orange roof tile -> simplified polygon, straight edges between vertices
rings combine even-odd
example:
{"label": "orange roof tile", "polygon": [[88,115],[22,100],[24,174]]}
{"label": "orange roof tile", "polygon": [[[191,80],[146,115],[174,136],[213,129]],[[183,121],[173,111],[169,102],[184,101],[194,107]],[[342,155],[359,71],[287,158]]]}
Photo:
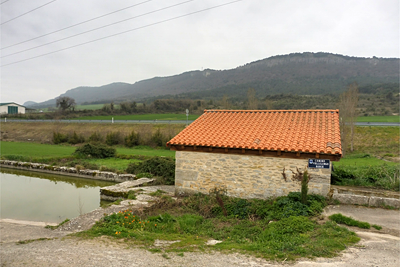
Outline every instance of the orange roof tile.
{"label": "orange roof tile", "polygon": [[167,143],[167,146],[174,145],[197,146],[231,148],[258,149],[256,150],[299,152],[320,153],[342,155],[339,122],[339,110],[205,110],[201,116]]}

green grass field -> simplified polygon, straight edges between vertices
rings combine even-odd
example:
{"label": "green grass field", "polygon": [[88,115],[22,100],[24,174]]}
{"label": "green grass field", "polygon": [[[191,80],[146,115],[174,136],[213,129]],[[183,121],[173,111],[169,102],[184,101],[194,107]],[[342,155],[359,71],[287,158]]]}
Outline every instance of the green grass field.
{"label": "green grass field", "polygon": [[154,156],[175,157],[175,151],[174,151],[167,149],[154,149],[149,147],[143,146],[137,146],[139,147],[130,148],[126,148],[120,147],[122,148],[117,148],[117,152],[118,154],[127,155],[135,155]]}
{"label": "green grass field", "polygon": [[8,142],[0,141],[0,153],[2,156],[7,155],[25,156],[32,157],[40,157],[47,158],[58,157],[69,156],[75,151],[76,147],[70,146],[54,145],[33,143],[23,142]]}
{"label": "green grass field", "polygon": [[[184,114],[150,114],[136,115],[132,114],[134,115],[119,115],[111,116],[113,115],[105,116],[94,116],[82,117],[75,119],[78,120],[110,120],[110,122],[113,117],[115,121],[116,120],[186,120],[186,115]],[[197,119],[200,115],[189,115],[189,120],[193,120]]]}
{"label": "green grass field", "polygon": [[[13,155],[20,156],[49,158],[58,157],[71,156],[74,151],[75,151],[76,147],[72,146],[53,145],[33,143],[23,142],[6,142],[2,141],[0,144],[0,153],[2,156],[9,155]],[[160,156],[171,157],[175,157],[175,151],[168,150],[164,149],[153,149],[149,147],[125,148],[117,147],[117,154],[128,155]]]}
{"label": "green grass field", "polygon": [[350,167],[348,166],[355,167],[365,167],[386,165],[393,166],[398,166],[398,164],[399,163],[382,160],[375,157],[372,157],[367,154],[363,155],[356,154],[352,155],[349,155],[343,158],[339,161],[337,162],[333,162],[334,167],[345,167],[343,166]]}
{"label": "green grass field", "polygon": [[362,116],[364,117],[359,117],[357,118],[357,122],[400,122],[400,116]]}
{"label": "green grass field", "polygon": [[[100,109],[105,105],[103,104],[94,104],[90,105],[77,105],[75,108],[75,110],[96,110]],[[115,108],[117,108],[120,106],[118,105],[114,105]]]}

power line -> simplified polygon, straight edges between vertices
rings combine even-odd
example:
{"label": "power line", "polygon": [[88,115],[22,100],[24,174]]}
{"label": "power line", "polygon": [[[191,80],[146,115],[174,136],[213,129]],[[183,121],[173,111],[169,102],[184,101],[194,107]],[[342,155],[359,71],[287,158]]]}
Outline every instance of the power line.
{"label": "power line", "polygon": [[206,11],[229,5],[238,2],[243,1],[245,0],[237,0],[233,1],[218,5],[200,10],[189,13],[160,21],[132,29],[124,31],[114,34],[100,38],[89,41],[68,47],[50,52],[29,58],[2,65],[0,67],[3,67],[11,65],[30,60],[44,56],[67,50],[84,45],[98,41],[106,39],[127,33],[152,26],[160,24],[174,20],[192,15]]}
{"label": "power line", "polygon": [[9,1],[10,0],[6,0],[2,2],[1,1],[0,5],[5,3]]}
{"label": "power line", "polygon": [[[114,11],[97,17],[69,26],[55,31],[38,36],[21,42],[17,43],[1,48],[0,49],[1,50],[18,45],[24,43],[46,36],[65,30],[82,24],[101,18],[118,12],[137,6],[148,2],[152,1],[154,0],[149,0],[133,5]],[[6,0],[8,1],[10,0]]]}
{"label": "power line", "polygon": [[47,5],[53,2],[57,1],[58,0],[53,0],[49,2],[40,6],[29,11],[18,16],[11,19],[0,24],[1,25],[5,24],[16,19],[25,15],[34,11]]}
{"label": "power line", "polygon": [[147,15],[161,11],[174,7],[191,2],[196,0],[189,0],[180,3],[163,8],[156,10],[152,11],[139,15],[126,19],[116,22],[99,27],[86,31],[76,34],[66,37],[53,41],[40,45],[26,49],[16,52],[3,56],[0,57],[3,58],[22,53],[28,51],[45,46],[51,44],[55,43],[72,38],[81,35],[91,32],[123,22],[141,17]]}

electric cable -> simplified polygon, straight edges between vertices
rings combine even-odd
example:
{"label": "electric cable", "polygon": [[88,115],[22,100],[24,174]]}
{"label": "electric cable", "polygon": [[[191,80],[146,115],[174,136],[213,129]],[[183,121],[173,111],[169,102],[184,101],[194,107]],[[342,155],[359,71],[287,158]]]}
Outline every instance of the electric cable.
{"label": "electric cable", "polygon": [[53,0],[49,2],[46,2],[48,3],[42,5],[27,12],[22,14],[7,21],[1,23],[0,25],[2,25],[14,20],[23,16],[34,11],[43,7],[53,2],[57,1],[58,0]]}
{"label": "electric cable", "polygon": [[57,50],[32,57],[17,61],[2,65],[0,67],[3,67],[23,62],[37,58],[52,54],[77,47],[98,41],[106,39],[120,35],[130,32],[149,27],[167,22],[199,13],[210,10],[229,5],[238,2],[245,1],[243,0],[237,0],[233,1],[218,5],[200,10],[189,13],[160,21],[132,29],[124,31],[114,34],[82,43]]}
{"label": "electric cable", "polygon": [[196,0],[188,0],[183,2],[163,8],[156,10],[152,11],[139,15],[126,19],[109,24],[102,26],[89,30],[76,34],[66,37],[53,41],[33,47],[16,52],[1,56],[1,58],[5,58],[14,55],[18,54],[38,48],[55,43],[75,37],[81,35],[98,30],[104,28],[124,22],[130,20],[138,18],[147,15],[161,11],[184,4],[191,2]]}
{"label": "electric cable", "polygon": [[18,45],[24,43],[41,38],[42,37],[50,35],[67,29],[72,28],[79,25],[98,19],[115,13],[134,7],[148,2],[152,1],[154,0],[149,0],[133,5],[114,11],[88,20],[74,24],[70,26],[51,32],[45,34],[17,43],[4,47],[0,48],[0,50],[1,50]]}
{"label": "electric cable", "polygon": [[6,0],[2,2],[1,1],[0,5],[5,3],[9,1],[10,0]]}

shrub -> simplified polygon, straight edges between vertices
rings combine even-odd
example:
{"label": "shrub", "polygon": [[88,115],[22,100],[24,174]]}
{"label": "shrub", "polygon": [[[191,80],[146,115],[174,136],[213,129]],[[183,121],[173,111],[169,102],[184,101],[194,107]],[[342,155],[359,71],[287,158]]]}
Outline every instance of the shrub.
{"label": "shrub", "polygon": [[168,140],[165,139],[167,139],[163,134],[160,129],[159,127],[156,132],[152,135],[151,140],[155,146],[161,147],[165,147],[165,145]]}
{"label": "shrub", "polygon": [[136,176],[137,179],[145,177],[146,178],[151,178],[154,176],[150,173],[138,173]]}
{"label": "shrub", "polygon": [[160,176],[166,178],[165,183],[169,185],[173,185],[175,177],[175,160],[170,158],[158,157],[154,157],[139,163],[131,163],[126,170],[127,173],[137,174],[142,173],[149,173],[155,176]]}
{"label": "shrub", "polygon": [[94,132],[88,139],[88,141],[93,143],[102,142],[103,140],[103,138],[100,133],[96,132]]}
{"label": "shrub", "polygon": [[105,143],[110,146],[124,143],[120,132],[111,132],[107,134],[106,137]]}
{"label": "shrub", "polygon": [[68,141],[68,143],[72,144],[76,144],[83,143],[85,142],[85,138],[81,135],[77,136],[79,135],[74,131],[75,132],[71,135],[73,136],[69,136]]}
{"label": "shrub", "polygon": [[332,172],[331,176],[331,180],[332,184],[338,184],[344,179],[348,179],[350,180],[355,179],[355,176],[350,172],[342,168],[338,167],[336,167]]}
{"label": "shrub", "polygon": [[114,157],[116,154],[116,148],[106,147],[102,145],[100,145],[86,144],[82,146],[77,148],[74,153],[76,155],[87,157],[100,158],[105,158]]}
{"label": "shrub", "polygon": [[138,146],[139,144],[139,134],[134,132],[133,130],[129,135],[125,137],[125,145],[128,147]]}
{"label": "shrub", "polygon": [[57,132],[53,132],[53,143],[56,144],[64,143],[68,142],[68,135]]}

